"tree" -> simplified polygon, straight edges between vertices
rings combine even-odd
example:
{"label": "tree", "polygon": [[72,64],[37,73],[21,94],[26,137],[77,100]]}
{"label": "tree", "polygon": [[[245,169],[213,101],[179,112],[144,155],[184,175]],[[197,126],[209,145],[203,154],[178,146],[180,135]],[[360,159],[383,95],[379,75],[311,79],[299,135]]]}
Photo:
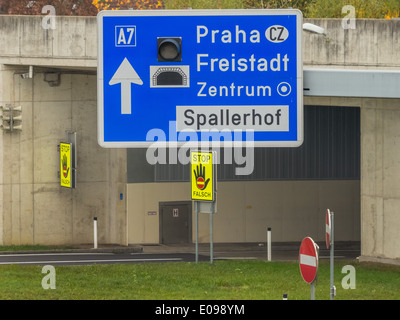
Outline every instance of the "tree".
{"label": "tree", "polygon": [[95,16],[100,10],[116,10],[133,8],[137,10],[148,9],[164,9],[164,4],[162,0],[21,0],[17,1],[13,0],[0,0],[0,14],[27,15],[40,15],[48,13],[46,12],[41,13],[44,6],[49,5],[54,7],[56,15],[81,16]]}
{"label": "tree", "polygon": [[289,7],[298,9],[302,11],[305,11],[309,4],[313,0],[243,0],[246,9],[247,8],[257,8],[272,9],[289,8]]}
{"label": "tree", "polygon": [[316,18],[343,18],[342,8],[349,5],[354,7],[355,13],[355,18],[371,18],[380,19],[384,18],[389,19],[395,17],[399,17],[400,11],[400,0],[339,0],[335,1],[319,0],[313,0],[312,4],[309,7],[307,13],[307,17]]}
{"label": "tree", "polygon": [[157,0],[93,0],[93,5],[97,7],[99,11],[102,10],[125,10],[131,8],[135,10],[152,9],[164,9],[163,1]]}

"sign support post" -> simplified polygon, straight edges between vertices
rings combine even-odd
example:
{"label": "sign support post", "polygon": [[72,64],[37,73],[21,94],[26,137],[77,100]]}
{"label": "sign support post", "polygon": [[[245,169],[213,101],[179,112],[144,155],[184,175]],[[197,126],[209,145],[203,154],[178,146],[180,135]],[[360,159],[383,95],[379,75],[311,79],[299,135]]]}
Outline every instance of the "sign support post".
{"label": "sign support post", "polygon": [[311,300],[315,300],[315,279],[311,284]]}
{"label": "sign support post", "polygon": [[195,219],[195,262],[198,263],[198,206],[198,201],[194,201]]}
{"label": "sign support post", "polygon": [[213,201],[211,205],[210,216],[210,264],[213,264],[213,221],[214,207],[214,203]]}
{"label": "sign support post", "polygon": [[195,221],[195,260],[198,264],[198,218],[199,212],[209,213],[210,215],[209,219],[210,227],[210,264],[213,264],[213,215],[216,210],[215,204],[216,198],[216,152],[204,152],[196,151],[191,153],[191,197],[194,201]]}
{"label": "sign support post", "polygon": [[331,226],[331,233],[330,237],[331,241],[330,246],[330,300],[334,300],[335,293],[336,289],[334,285],[334,213],[332,212],[330,213],[331,219],[330,218]]}
{"label": "sign support post", "polygon": [[326,225],[326,245],[327,249],[330,249],[330,300],[334,300],[334,296],[336,295],[336,289],[334,285],[334,213],[327,209],[326,212],[325,227]]}

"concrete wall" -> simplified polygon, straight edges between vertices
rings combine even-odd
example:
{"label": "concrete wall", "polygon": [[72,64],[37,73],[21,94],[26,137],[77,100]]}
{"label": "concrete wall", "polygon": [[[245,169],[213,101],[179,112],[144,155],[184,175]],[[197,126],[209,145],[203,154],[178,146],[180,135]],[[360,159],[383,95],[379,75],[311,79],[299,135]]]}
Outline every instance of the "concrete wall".
{"label": "concrete wall", "polygon": [[[361,252],[363,260],[399,262],[400,256],[399,242],[400,238],[400,220],[397,213],[400,209],[400,190],[398,178],[400,171],[400,129],[399,125],[400,107],[400,99],[372,99],[364,98],[310,97],[305,99],[306,104],[312,103],[330,105],[352,105],[361,107]],[[356,19],[356,29],[342,29],[341,24],[341,19],[313,19],[309,21],[325,28],[329,38],[328,42],[323,37],[312,34],[305,34],[304,65],[311,67],[340,67],[358,69],[379,69],[400,70],[400,20],[386,20]]]}
{"label": "concrete wall", "polygon": [[362,154],[362,186],[361,190],[362,208],[362,255],[368,257],[374,257],[396,259],[400,259],[400,220],[399,216],[400,204],[400,183],[399,179],[400,169],[400,99],[395,100],[385,99],[378,99],[366,102],[362,115],[362,126],[365,130],[362,136],[362,144],[364,148]]}
{"label": "concrete wall", "polygon": [[[270,181],[222,182],[218,183],[217,212],[214,216],[214,242],[266,242],[266,227],[272,227],[272,241],[276,242],[289,241],[300,241],[306,236],[310,236],[317,241],[324,241],[325,237],[324,220],[326,207],[335,212],[336,241],[356,241],[360,240],[359,201],[360,181],[322,181]],[[148,215],[148,211],[159,212],[159,202],[168,201],[190,201],[190,182],[185,183],[150,183],[128,184],[128,243],[159,243],[159,215]],[[199,217],[199,242],[209,242],[209,215],[201,213]],[[195,230],[194,219],[192,230]]]}
{"label": "concrete wall", "polygon": [[[15,72],[15,67],[9,68],[3,66],[0,72],[0,81],[3,86],[0,96],[0,104],[22,105],[23,128],[21,132],[10,132],[0,131],[0,185],[1,209],[0,213],[2,225],[0,236],[0,244],[55,244],[88,243],[93,241],[93,217],[98,216],[99,242],[111,242],[124,243],[125,217],[125,201],[119,199],[119,193],[125,194],[126,164],[126,152],[119,150],[104,150],[97,145],[96,76],[87,74],[62,73],[60,86],[51,87],[44,80],[44,73],[36,70],[33,79],[23,79]],[[77,189],[60,188],[58,175],[59,167],[59,153],[56,146],[62,141],[66,141],[66,130],[76,131],[77,135]]]}
{"label": "concrete wall", "polygon": [[324,36],[307,32],[303,32],[304,46],[304,55],[303,60],[304,66],[323,67],[321,68],[341,67],[358,69],[363,68],[400,69],[400,21],[388,19],[356,19],[355,29],[344,29],[342,26],[342,19],[304,19],[304,22],[309,22],[325,28],[327,35],[327,40]]}
{"label": "concrete wall", "polygon": [[350,106],[359,106],[361,110],[361,178],[360,192],[361,204],[361,259],[366,260],[393,262],[398,263],[400,258],[400,247],[398,246],[400,234],[400,220],[398,214],[400,207],[400,183],[398,178],[400,173],[400,128],[400,99],[343,98],[335,97],[305,97],[305,104],[309,104],[339,106],[343,105]]}
{"label": "concrete wall", "polygon": [[0,60],[2,64],[45,66],[69,68],[92,68],[94,71],[97,66],[97,26],[95,17],[86,17],[56,16],[56,20],[55,29],[46,29],[42,27],[42,20],[44,16],[16,16],[2,15],[0,21]]}
{"label": "concrete wall", "polygon": [[[77,68],[90,68],[94,70],[97,66],[97,26],[95,17],[84,17],[56,16],[56,29],[43,29],[41,16],[11,16],[3,15],[0,21],[0,60],[1,64],[47,66]],[[356,29],[342,29],[342,19],[304,19],[304,22],[310,22],[325,28],[328,39],[320,35],[307,32],[303,32],[303,61],[305,66],[331,67],[336,66],[351,68],[400,68],[400,20],[392,20],[356,19]]]}

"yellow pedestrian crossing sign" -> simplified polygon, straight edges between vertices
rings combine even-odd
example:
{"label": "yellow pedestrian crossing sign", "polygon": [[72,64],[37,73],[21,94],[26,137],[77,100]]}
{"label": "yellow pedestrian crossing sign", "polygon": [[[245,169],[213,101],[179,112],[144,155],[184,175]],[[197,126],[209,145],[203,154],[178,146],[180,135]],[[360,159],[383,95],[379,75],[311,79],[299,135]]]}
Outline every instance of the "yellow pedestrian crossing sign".
{"label": "yellow pedestrian crossing sign", "polygon": [[215,155],[211,152],[199,152],[191,152],[191,196],[192,200],[209,201],[215,201],[215,168],[214,169]]}

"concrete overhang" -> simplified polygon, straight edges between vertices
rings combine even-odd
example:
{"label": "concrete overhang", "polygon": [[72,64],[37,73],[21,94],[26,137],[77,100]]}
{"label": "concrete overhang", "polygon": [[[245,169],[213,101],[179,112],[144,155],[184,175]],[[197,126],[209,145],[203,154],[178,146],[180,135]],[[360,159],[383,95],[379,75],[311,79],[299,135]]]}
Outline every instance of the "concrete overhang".
{"label": "concrete overhang", "polygon": [[[379,98],[400,98],[400,85],[399,44],[394,40],[398,38],[398,21],[375,20],[371,19],[357,20],[358,25],[357,32],[351,32],[342,28],[340,19],[307,19],[307,21],[323,26],[324,30],[329,30],[330,41],[326,42],[320,39],[315,35],[304,33],[304,96],[311,96],[366,97]],[[57,16],[56,30],[42,28],[42,16],[21,16],[3,15],[0,24],[0,65],[10,66],[19,72],[26,72],[31,65],[35,72],[46,71],[73,72],[95,74],[97,70],[97,28],[96,17],[81,17]],[[357,35],[353,42],[348,37]],[[328,68],[316,67],[327,66]],[[353,69],[344,69],[348,67]]]}
{"label": "concrete overhang", "polygon": [[47,29],[42,26],[44,16],[32,16],[2,15],[0,23],[0,64],[5,65],[28,66],[63,69],[86,70],[90,70],[95,71],[97,67],[97,30],[96,17],[86,17],[56,16],[56,29]]}
{"label": "concrete overhang", "polygon": [[304,68],[303,73],[303,88],[305,96],[358,97],[381,98],[400,98],[400,70],[365,70],[343,69],[308,69]]}
{"label": "concrete overhang", "polygon": [[[305,69],[303,71],[303,88],[304,96],[319,96],[342,97],[388,98],[400,98],[400,70],[364,70],[342,69]],[[64,66],[44,65],[36,65],[33,72],[49,72],[72,73],[80,73],[97,75],[97,67],[78,67],[74,66],[68,67]],[[21,71],[28,68],[28,66],[16,65],[9,65],[10,68]]]}

